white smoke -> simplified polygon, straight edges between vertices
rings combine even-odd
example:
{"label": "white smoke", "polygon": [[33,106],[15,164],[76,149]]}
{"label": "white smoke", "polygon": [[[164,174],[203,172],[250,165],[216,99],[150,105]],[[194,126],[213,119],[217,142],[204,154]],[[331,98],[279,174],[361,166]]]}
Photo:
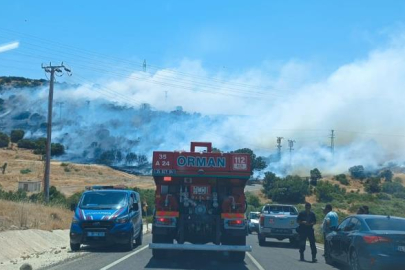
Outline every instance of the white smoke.
{"label": "white smoke", "polygon": [[[150,155],[153,150],[188,149],[190,141],[212,141],[215,147],[227,151],[247,147],[264,156],[276,156],[276,136],[284,137],[281,162],[270,162],[269,169],[282,172],[287,166],[290,171],[308,174],[309,169],[317,167],[326,172],[335,173],[343,172],[353,165],[376,167],[389,160],[403,161],[405,142],[404,108],[405,68],[405,39],[398,39],[389,47],[369,52],[367,57],[342,66],[328,75],[321,78],[313,75],[311,64],[291,61],[281,66],[276,76],[266,63],[261,67],[234,75],[223,71],[213,74],[203,68],[200,61],[185,60],[175,69],[160,69],[155,72],[135,72],[125,80],[106,81],[100,80],[97,85],[84,84],[77,88],[60,90],[55,93],[55,99],[66,103],[64,120],[71,124],[59,125],[55,138],[69,137],[70,147],[78,152],[96,140],[99,130],[108,129],[108,134],[103,138],[105,147],[120,146],[128,150],[135,149]],[[329,134],[333,128],[336,135],[334,156],[328,147],[330,141]],[[44,115],[45,105],[40,113],[33,100],[25,103],[28,109]],[[128,107],[120,111],[105,105],[107,101]],[[180,105],[190,115],[168,113]],[[288,152],[287,139],[296,140],[291,157]],[[152,105],[152,111],[137,110],[141,102]],[[44,89],[31,97],[45,99],[48,92]],[[71,134],[85,134],[76,138]],[[194,111],[202,115],[193,115]],[[55,118],[58,112],[55,108]]]}
{"label": "white smoke", "polygon": [[9,43],[0,45],[0,53],[1,53],[11,50],[15,49],[19,47],[19,42],[13,42]]}

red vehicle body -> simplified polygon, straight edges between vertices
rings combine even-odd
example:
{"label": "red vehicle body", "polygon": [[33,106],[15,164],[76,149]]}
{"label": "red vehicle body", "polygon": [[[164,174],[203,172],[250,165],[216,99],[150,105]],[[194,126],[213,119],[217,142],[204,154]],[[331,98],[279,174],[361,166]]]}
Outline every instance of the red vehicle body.
{"label": "red vehicle body", "polygon": [[[151,248],[155,257],[164,257],[168,249],[187,250],[208,250],[227,251],[232,260],[240,261],[244,260],[246,250],[251,252],[251,246],[246,246],[247,224],[245,215],[246,207],[246,200],[244,192],[245,185],[251,174],[249,154],[239,153],[213,153],[211,143],[192,142],[190,152],[153,152],[153,175],[156,186],[155,211],[152,231],[153,237]],[[196,153],[196,147],[205,147],[206,151]]]}

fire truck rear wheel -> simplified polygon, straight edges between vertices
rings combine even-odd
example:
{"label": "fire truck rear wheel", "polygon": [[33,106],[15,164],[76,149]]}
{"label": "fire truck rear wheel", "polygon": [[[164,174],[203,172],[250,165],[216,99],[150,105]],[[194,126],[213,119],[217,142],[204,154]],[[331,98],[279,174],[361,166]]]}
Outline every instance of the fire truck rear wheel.
{"label": "fire truck rear wheel", "polygon": [[[165,235],[160,235],[152,234],[152,243],[173,243],[173,239],[170,238]],[[153,257],[157,259],[162,259],[166,258],[167,252],[167,250],[157,249],[153,249],[152,252]]]}
{"label": "fire truck rear wheel", "polygon": [[[230,245],[245,246],[246,244],[246,238],[245,236],[241,236],[237,237],[233,236],[235,237],[227,237],[223,238],[222,243],[224,245]],[[233,262],[243,262],[245,258],[245,252],[237,252],[233,251],[235,252],[229,252],[229,260]]]}

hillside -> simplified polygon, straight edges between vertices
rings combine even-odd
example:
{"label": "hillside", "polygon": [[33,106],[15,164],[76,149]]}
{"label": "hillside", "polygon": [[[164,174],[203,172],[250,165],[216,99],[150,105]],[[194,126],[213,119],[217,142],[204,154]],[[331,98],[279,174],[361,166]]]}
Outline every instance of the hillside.
{"label": "hillside", "polygon": [[[146,176],[137,176],[118,171],[106,166],[98,165],[82,164],[64,163],[53,160],[51,162],[51,174],[50,178],[51,184],[67,196],[71,195],[76,192],[84,190],[85,186],[98,185],[122,184],[130,187],[149,188],[155,188],[152,177]],[[1,177],[0,184],[4,190],[17,190],[18,185],[18,181],[24,181],[28,180],[37,181],[42,181],[43,177],[44,163],[39,155],[35,155],[29,150],[18,149],[15,145],[12,149],[0,149],[0,166],[7,162],[7,167],[4,175],[0,173]]]}

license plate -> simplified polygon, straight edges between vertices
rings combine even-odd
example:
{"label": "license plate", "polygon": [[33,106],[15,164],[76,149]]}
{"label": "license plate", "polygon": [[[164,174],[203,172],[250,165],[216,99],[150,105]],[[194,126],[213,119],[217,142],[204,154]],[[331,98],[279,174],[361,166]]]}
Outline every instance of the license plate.
{"label": "license plate", "polygon": [[105,232],[89,232],[88,231],[87,236],[92,237],[103,237],[105,236]]}
{"label": "license plate", "polygon": [[193,186],[193,194],[196,195],[207,195],[208,193],[208,187],[206,186]]}
{"label": "license plate", "polygon": [[405,246],[399,246],[398,245],[397,250],[401,252],[405,252]]}

